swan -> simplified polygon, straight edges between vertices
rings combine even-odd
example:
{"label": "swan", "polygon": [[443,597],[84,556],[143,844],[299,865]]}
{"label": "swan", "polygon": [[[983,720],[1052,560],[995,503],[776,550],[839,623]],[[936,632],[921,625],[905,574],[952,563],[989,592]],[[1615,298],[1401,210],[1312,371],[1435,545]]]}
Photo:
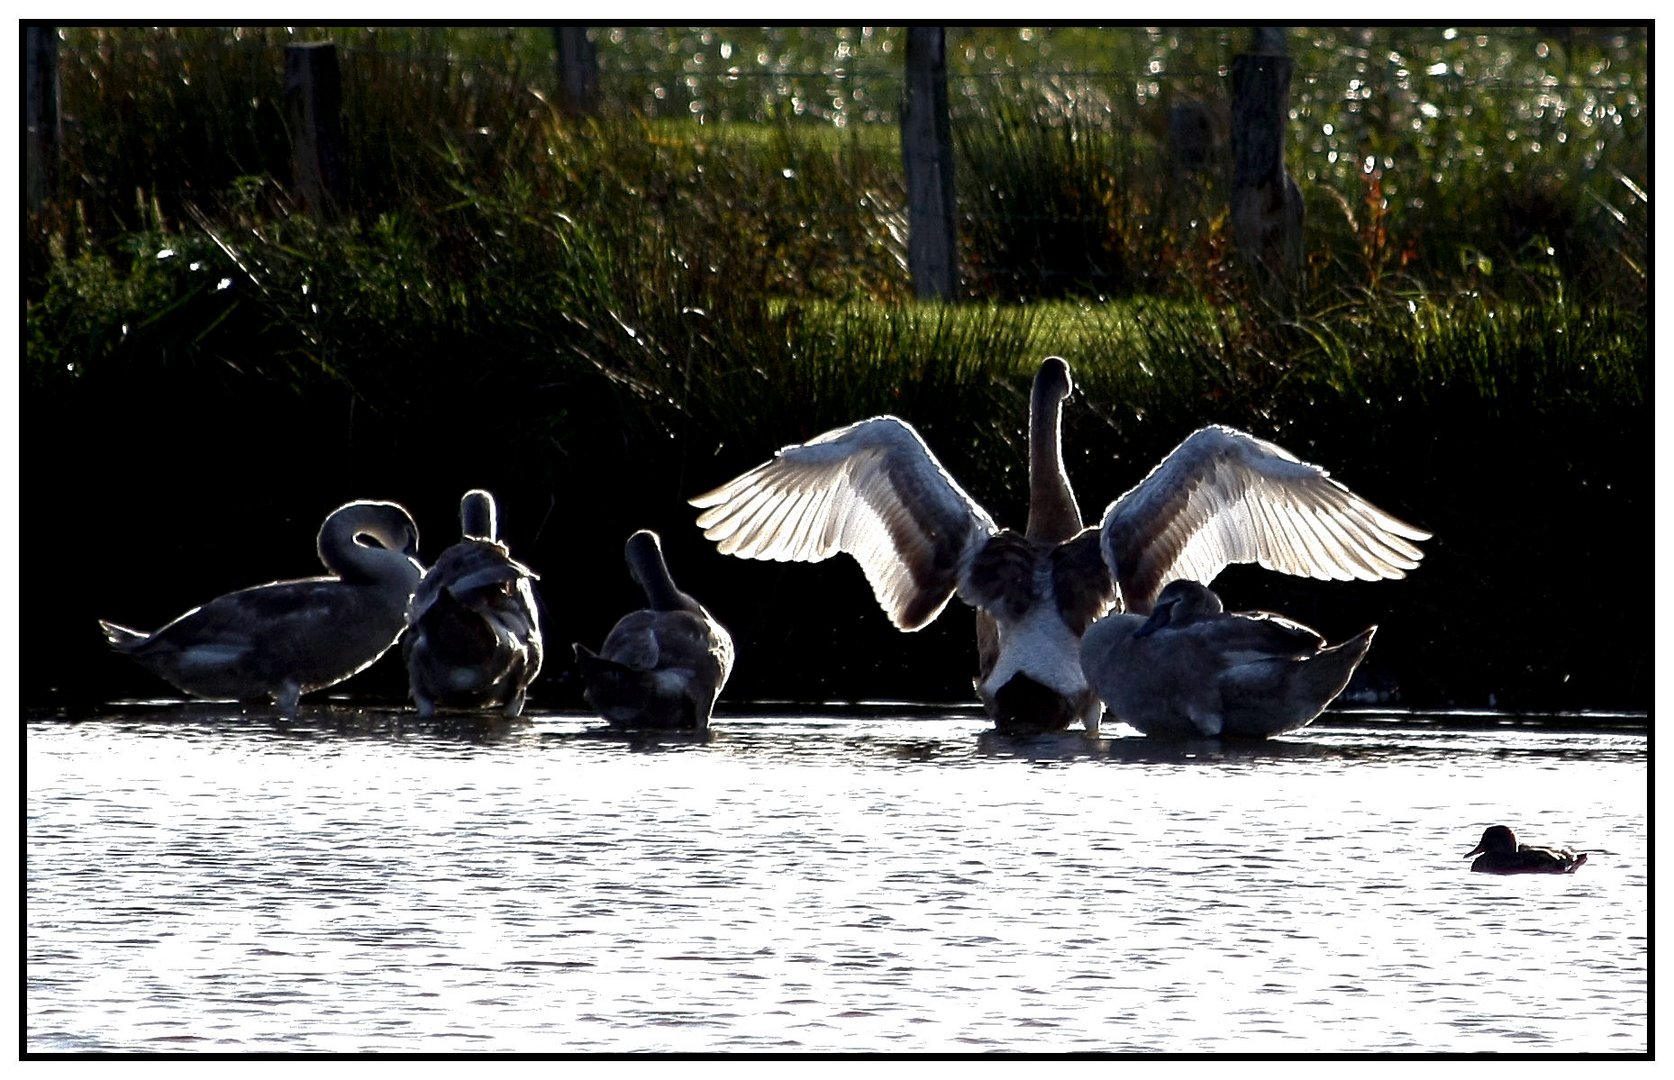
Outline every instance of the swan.
{"label": "swan", "polygon": [[[371,665],[394,644],[405,626],[408,603],[424,571],[416,559],[418,528],[407,510],[394,502],[356,501],[337,508],[325,520],[318,535],[317,554],[332,576],[270,582],[226,594],[188,611],[149,635],[103,619],[99,623],[111,645],[182,691],[199,697],[245,701],[271,699],[285,714],[295,714],[299,695],[335,685]],[[381,546],[362,543],[366,537]]]}
{"label": "swan", "polygon": [[1061,411],[1073,388],[1066,360],[1047,357],[1034,377],[1030,401],[1028,519],[1023,533],[1000,528],[943,468],[911,425],[892,415],[873,417],[779,450],[775,457],[689,502],[701,510],[696,523],[725,555],[777,561],[820,561],[845,552],[859,563],[881,607],[899,630],[914,631],[933,621],[955,594],[978,610],[978,694],[999,731],[1016,734],[1062,729],[1078,718],[1089,733],[1097,732],[1103,708],[1082,672],[1078,648],[1085,629],[1113,606],[1148,614],[1162,585],[1178,576],[1209,582],[1230,562],[1252,562],[1284,572],[1320,578],[1400,578],[1423,554],[1413,543],[1430,535],[1393,518],[1276,445],[1227,427],[1208,426],[1189,436],[1133,488],[1110,505],[1098,527],[1084,528],[1061,458]]}
{"label": "swan", "polygon": [[657,533],[642,529],[629,536],[624,553],[631,574],[647,596],[648,607],[628,613],[615,624],[597,654],[578,642],[572,646],[585,684],[585,698],[612,726],[707,730],[713,706],[727,681],[735,658],[731,635],[702,605],[675,585],[666,565]]}
{"label": "swan", "polygon": [[1550,848],[1520,844],[1512,828],[1496,824],[1485,829],[1479,844],[1464,857],[1478,856],[1470,868],[1474,872],[1505,874],[1528,873],[1573,873],[1587,861],[1588,854],[1564,848]]}
{"label": "swan", "polygon": [[1372,627],[1333,647],[1312,629],[1268,613],[1226,613],[1217,594],[1191,579],[1178,579],[1163,588],[1149,617],[1115,612],[1097,621],[1082,638],[1080,653],[1084,673],[1113,716],[1152,737],[1266,737],[1305,727],[1342,691],[1370,645],[1376,627]]}
{"label": "swan", "polygon": [[528,687],[540,671],[544,650],[532,582],[539,576],[509,555],[507,547],[498,540],[496,503],[491,493],[474,488],[461,499],[462,539],[445,550],[425,574],[414,595],[402,647],[412,698],[421,716],[430,717],[438,706],[458,708],[498,707],[507,718],[522,715]]}

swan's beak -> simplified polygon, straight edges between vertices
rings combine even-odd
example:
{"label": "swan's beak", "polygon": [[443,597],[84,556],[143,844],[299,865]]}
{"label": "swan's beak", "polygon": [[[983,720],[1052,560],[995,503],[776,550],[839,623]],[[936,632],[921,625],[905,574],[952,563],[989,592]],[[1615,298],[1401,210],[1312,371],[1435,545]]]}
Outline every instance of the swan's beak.
{"label": "swan's beak", "polygon": [[1150,617],[1132,636],[1136,639],[1146,637],[1167,624],[1169,620],[1169,610],[1172,605],[1168,605],[1156,609]]}

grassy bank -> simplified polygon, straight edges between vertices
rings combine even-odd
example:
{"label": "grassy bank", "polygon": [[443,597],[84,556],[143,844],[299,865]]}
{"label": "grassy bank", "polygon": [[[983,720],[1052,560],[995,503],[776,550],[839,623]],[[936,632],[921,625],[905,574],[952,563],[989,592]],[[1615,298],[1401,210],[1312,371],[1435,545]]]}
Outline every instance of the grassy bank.
{"label": "grassy bank", "polygon": [[[723,559],[697,532],[685,500],[793,442],[880,411],[913,421],[958,480],[1002,522],[1022,522],[1027,379],[1044,354],[1067,356],[1082,390],[1065,414],[1070,474],[1090,519],[1198,424],[1224,422],[1276,440],[1396,514],[1435,532],[1423,567],[1404,583],[1305,583],[1239,568],[1222,579],[1229,604],[1276,608],[1337,638],[1379,622],[1367,671],[1415,704],[1649,707],[1650,652],[1570,567],[1635,565],[1650,546],[1650,368],[1643,201],[1615,199],[1602,226],[1588,210],[1542,247],[1512,236],[1490,253],[1461,222],[1505,222],[1505,188],[1453,191],[1433,215],[1359,215],[1309,217],[1310,290],[1295,308],[1273,311],[1245,292],[1219,221],[1177,222],[1145,165],[1155,137],[1093,124],[1034,135],[976,116],[961,131],[961,187],[973,299],[950,308],[907,301],[897,150],[874,130],[774,124],[693,127],[633,118],[566,124],[535,97],[481,79],[471,116],[420,90],[422,69],[389,60],[391,92],[345,91],[377,131],[356,171],[359,212],[325,226],[296,213],[270,162],[229,177],[114,179],[117,162],[88,166],[103,179],[30,223],[23,392],[23,678],[26,697],[153,693],[162,685],[104,650],[94,618],[154,626],[211,595],[263,579],[311,574],[313,534],[327,511],[352,497],[397,498],[416,512],[429,560],[456,536],[457,497],[471,485],[496,490],[512,550],[540,571],[554,664],[534,689],[537,706],[580,703],[564,657],[569,640],[596,641],[636,599],[620,551],[633,528],[661,530],[676,577],[733,629],[741,654],[730,698],[968,698],[970,615],[956,608],[913,638],[890,629],[851,563],[782,566]],[[987,199],[1105,215],[1079,248],[980,233]],[[153,133],[146,153],[167,157],[173,115],[154,103],[122,129]],[[385,660],[361,684],[401,693],[398,667]],[[156,63],[206,63],[211,46],[189,43]],[[1572,177],[1577,205],[1588,203],[1597,172]],[[28,568],[73,566],[73,587]],[[82,104],[83,154],[101,130]],[[492,137],[453,134],[493,114]],[[144,192],[124,205],[109,192],[132,181]],[[1327,177],[1304,189],[1349,197]],[[1089,184],[1109,197],[1071,206]],[[1440,256],[1463,243],[1481,258]],[[93,445],[100,467],[75,470]]]}

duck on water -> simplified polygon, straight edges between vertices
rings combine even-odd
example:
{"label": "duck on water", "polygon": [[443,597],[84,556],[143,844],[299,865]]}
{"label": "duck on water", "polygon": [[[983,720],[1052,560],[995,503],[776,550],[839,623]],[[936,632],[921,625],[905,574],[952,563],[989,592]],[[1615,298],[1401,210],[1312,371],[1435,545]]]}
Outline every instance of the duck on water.
{"label": "duck on water", "polygon": [[228,593],[188,611],[149,634],[104,619],[99,621],[110,645],[182,691],[202,698],[273,702],[286,714],[295,713],[300,695],[335,685],[369,666],[394,644],[406,625],[408,604],[424,570],[417,560],[418,530],[408,510],[393,502],[356,501],[337,508],[325,520],[317,537],[317,551],[330,576],[271,582]]}
{"label": "duck on water", "polygon": [[1588,854],[1565,848],[1554,848],[1520,844],[1513,830],[1508,826],[1497,825],[1486,828],[1477,846],[1465,854],[1466,858],[1477,856],[1471,867],[1472,872],[1503,874],[1537,873],[1566,874],[1573,873],[1587,861]]}
{"label": "duck on water", "polygon": [[1063,729],[1077,721],[1096,734],[1104,707],[1083,673],[1079,644],[1088,627],[1112,608],[1148,615],[1165,583],[1180,577],[1208,583],[1231,562],[1252,562],[1281,572],[1323,579],[1392,579],[1417,566],[1427,533],[1396,519],[1278,446],[1231,428],[1210,425],[1191,434],[1137,485],[1108,506],[1100,525],[1086,528],[1063,466],[1061,408],[1074,389],[1066,360],[1048,356],[1034,376],[1029,409],[1029,514],[1023,532],[1003,528],[944,470],[912,425],[890,414],[867,419],[777,451],[772,459],[689,501],[702,511],[696,522],[725,555],[773,561],[821,561],[843,552],[856,559],[890,622],[905,632],[925,627],[956,594],[977,610],[978,694],[999,732],[1024,735]]}

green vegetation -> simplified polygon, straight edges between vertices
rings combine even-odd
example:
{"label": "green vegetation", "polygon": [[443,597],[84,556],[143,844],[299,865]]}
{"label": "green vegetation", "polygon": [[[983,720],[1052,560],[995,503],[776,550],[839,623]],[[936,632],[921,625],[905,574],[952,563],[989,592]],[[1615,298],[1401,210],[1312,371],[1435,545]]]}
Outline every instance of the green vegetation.
{"label": "green vegetation", "polygon": [[[1197,424],[1223,422],[1275,439],[1394,512],[1437,532],[1424,566],[1403,584],[1329,585],[1229,572],[1230,601],[1281,610],[1336,636],[1381,623],[1368,668],[1398,680],[1411,703],[1648,706],[1650,652],[1630,636],[1561,631],[1604,603],[1564,572],[1650,542],[1647,34],[1408,28],[1294,32],[1296,125],[1288,163],[1308,199],[1308,290],[1281,312],[1246,290],[1213,174],[1176,175],[1168,159],[1168,105],[1225,99],[1216,72],[1245,42],[1241,30],[950,30],[965,303],[945,308],[910,301],[895,107],[902,31],[834,29],[596,30],[607,115],[575,122],[557,114],[546,30],[63,30],[66,183],[25,234],[24,513],[25,563],[49,537],[86,578],[73,603],[47,602],[44,583],[24,579],[25,617],[60,621],[24,643],[26,693],[145,688],[114,658],[92,681],[74,678],[100,649],[94,616],[148,625],[261,575],[304,574],[318,520],[349,497],[400,498],[416,511],[430,558],[452,537],[458,494],[477,484],[498,491],[512,548],[543,573],[555,669],[536,686],[537,704],[575,703],[561,672],[567,642],[598,639],[633,599],[619,545],[638,526],[663,531],[675,573],[740,639],[737,697],[968,697],[969,618],[952,612],[912,640],[890,631],[852,566],[786,567],[719,559],[697,533],[684,500],[793,442],[880,411],[910,419],[966,488],[1003,522],[1021,521],[1027,379],[1044,354],[1069,357],[1081,390],[1065,417],[1071,474],[1091,518]],[[332,224],[309,220],[288,195],[281,45],[328,35],[342,44],[351,212]],[[87,443],[103,447],[107,468],[68,483],[59,468]],[[794,600],[800,589],[829,589],[834,603],[812,617]]]}

